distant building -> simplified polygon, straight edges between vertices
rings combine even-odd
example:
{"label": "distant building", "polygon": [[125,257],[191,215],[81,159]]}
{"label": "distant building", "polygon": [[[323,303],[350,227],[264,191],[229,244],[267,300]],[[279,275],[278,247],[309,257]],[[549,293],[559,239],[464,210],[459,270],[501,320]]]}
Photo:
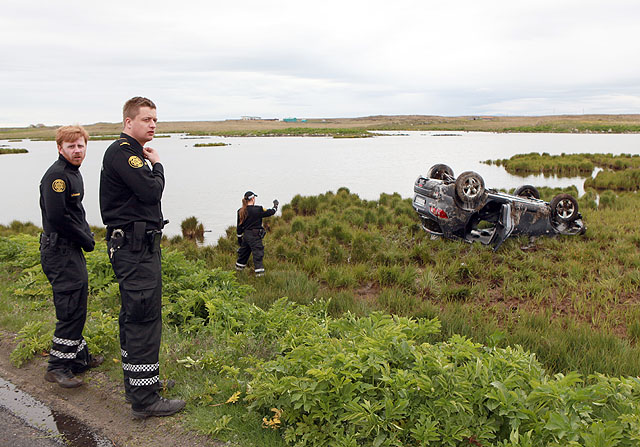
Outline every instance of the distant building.
{"label": "distant building", "polygon": [[285,118],[281,121],[286,122],[296,122],[298,121],[297,118]]}
{"label": "distant building", "polygon": [[241,119],[244,120],[260,120],[261,118],[262,117],[252,116],[242,116]]}

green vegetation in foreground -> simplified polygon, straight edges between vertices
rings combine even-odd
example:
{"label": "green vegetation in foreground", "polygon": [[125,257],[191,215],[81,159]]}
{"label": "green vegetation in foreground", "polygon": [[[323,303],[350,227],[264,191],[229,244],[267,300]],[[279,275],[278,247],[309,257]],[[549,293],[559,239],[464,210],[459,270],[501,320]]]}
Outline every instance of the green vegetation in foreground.
{"label": "green vegetation in foreground", "polygon": [[0,148],[0,155],[5,154],[11,154],[28,153],[28,150],[23,148]]}
{"label": "green vegetation in foreground", "polygon": [[[446,240],[433,240],[421,229],[410,200],[383,193],[378,201],[366,201],[342,188],[338,192],[309,197],[296,196],[291,203],[282,207],[282,216],[267,220],[269,231],[265,240],[267,276],[260,281],[243,271],[238,278],[257,289],[248,298],[264,309],[283,296],[303,305],[319,298],[329,301],[330,315],[338,316],[348,311],[361,317],[375,310],[411,317],[438,317],[442,323],[442,341],[454,334],[466,335],[478,342],[488,344],[500,333],[499,347],[518,344],[535,353],[550,372],[578,371],[584,374],[599,372],[614,375],[640,375],[640,348],[636,344],[640,336],[640,310],[637,305],[640,282],[638,250],[640,243],[640,230],[636,224],[640,201],[636,194],[601,193],[598,206],[591,191],[578,200],[588,229],[584,236],[541,237],[526,251],[520,248],[531,245],[526,237],[509,238],[496,254],[489,247]],[[228,268],[234,264],[236,253],[235,229],[231,228],[215,247],[197,247],[178,238],[171,240],[191,258],[205,261],[209,267]],[[559,192],[578,193],[574,188],[563,190],[540,188],[543,198],[549,200]]]}
{"label": "green vegetation in foreground", "polygon": [[[329,128],[289,127],[291,128],[279,129],[254,130],[219,131],[215,133],[215,136],[234,137],[242,136],[245,137],[267,137],[302,136],[325,137],[344,138],[367,138],[376,135],[363,129],[347,128]],[[213,135],[211,132],[202,131],[200,132],[188,132],[190,136]]]}
{"label": "green vegetation in foreground", "polygon": [[[161,351],[162,375],[176,378],[179,385],[169,393],[188,399],[187,411],[174,418],[187,426],[239,446],[314,446],[487,445],[505,446],[598,445],[635,446],[640,439],[640,379],[573,374],[548,376],[534,356],[520,348],[500,348],[493,343],[485,347],[457,335],[440,342],[438,319],[414,319],[375,312],[359,318],[351,313],[330,317],[328,302],[319,299],[299,306],[284,298],[260,308],[246,301],[253,287],[240,284],[233,273],[206,267],[203,261],[189,261],[180,250],[169,248],[163,251],[163,301],[164,341]],[[32,354],[46,349],[55,324],[48,283],[40,270],[36,227],[15,223],[0,230],[0,280],[0,325],[7,330],[20,330],[19,346],[12,355],[16,364],[26,361]],[[86,257],[90,280],[89,316],[84,334],[91,349],[118,360],[117,327],[119,297],[103,241]],[[116,382],[122,381],[116,362],[105,362],[104,367]],[[343,190],[331,197],[354,202],[356,197]],[[405,203],[386,195],[383,207]],[[315,210],[317,214],[325,201],[321,197]],[[258,278],[255,287],[267,279]]]}
{"label": "green vegetation in foreground", "polygon": [[213,143],[198,143],[194,144],[194,147],[213,147],[226,146],[230,145],[230,144],[222,142],[215,142]]}

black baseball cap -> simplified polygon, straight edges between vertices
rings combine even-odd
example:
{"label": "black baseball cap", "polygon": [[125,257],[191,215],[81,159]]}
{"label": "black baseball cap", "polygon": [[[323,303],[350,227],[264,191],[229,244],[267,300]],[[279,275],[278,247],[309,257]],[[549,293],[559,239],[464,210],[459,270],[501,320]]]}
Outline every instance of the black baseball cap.
{"label": "black baseball cap", "polygon": [[247,191],[246,193],[245,191],[244,198],[247,200],[251,200],[252,198],[257,197],[257,195],[251,191]]}

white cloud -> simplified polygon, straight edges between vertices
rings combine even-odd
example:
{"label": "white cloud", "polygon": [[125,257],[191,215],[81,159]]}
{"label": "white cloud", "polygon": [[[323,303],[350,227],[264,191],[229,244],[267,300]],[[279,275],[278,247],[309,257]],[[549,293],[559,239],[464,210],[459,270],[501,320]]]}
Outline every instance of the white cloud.
{"label": "white cloud", "polygon": [[630,0],[597,1],[593,0],[484,1],[460,0],[456,2],[329,0],[318,4],[278,0],[213,3],[203,1],[109,2],[96,4],[74,0],[59,4],[37,0],[5,5],[0,20],[0,60],[0,125],[24,125],[37,122],[47,123],[117,121],[121,105],[129,96],[144,94],[158,102],[160,115],[172,120],[233,118],[242,115],[330,117],[412,113],[458,115],[485,113],[509,114],[578,113],[584,108],[593,113],[635,113],[640,92],[640,61],[637,57],[640,43],[636,36],[640,5]]}

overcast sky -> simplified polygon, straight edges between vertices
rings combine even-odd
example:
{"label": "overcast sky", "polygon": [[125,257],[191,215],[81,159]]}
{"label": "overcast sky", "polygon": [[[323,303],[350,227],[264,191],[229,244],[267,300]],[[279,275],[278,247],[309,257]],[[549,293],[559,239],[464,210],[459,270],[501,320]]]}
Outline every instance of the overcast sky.
{"label": "overcast sky", "polygon": [[420,0],[226,1],[95,1],[4,0],[0,17],[0,126],[109,122],[119,122],[122,105],[130,96],[147,96],[156,102],[160,121],[234,119],[246,115],[274,118],[290,117],[309,118],[412,114],[441,115],[535,115],[601,113],[640,113],[640,2],[636,0]]}

